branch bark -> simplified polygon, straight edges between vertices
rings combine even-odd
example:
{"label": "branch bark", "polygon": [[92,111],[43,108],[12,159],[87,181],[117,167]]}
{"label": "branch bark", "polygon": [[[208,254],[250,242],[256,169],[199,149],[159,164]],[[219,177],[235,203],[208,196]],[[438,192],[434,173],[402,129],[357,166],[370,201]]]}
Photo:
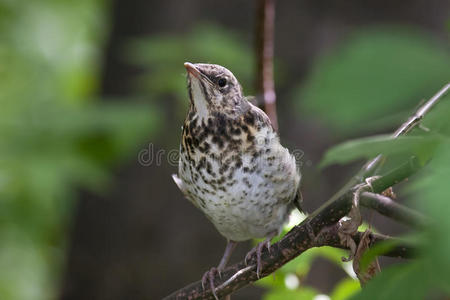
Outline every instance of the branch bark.
{"label": "branch bark", "polygon": [[274,40],[275,5],[275,0],[258,0],[258,7],[257,24],[256,28],[257,32],[256,50],[257,56],[257,80],[256,87],[257,91],[262,97],[264,105],[263,108],[270,120],[275,131],[278,131],[278,126],[276,104],[276,97],[273,73]]}
{"label": "branch bark", "polygon": [[390,198],[382,195],[368,192],[365,192],[361,194],[360,200],[362,205],[366,207],[374,209],[381,214],[385,216],[414,227],[422,227],[426,222],[425,217],[421,214],[414,210],[404,206],[394,201]]}
{"label": "branch bark", "polygon": [[[388,241],[395,241],[397,245],[391,249],[387,252],[382,254],[383,256],[390,257],[404,258],[407,259],[415,257],[415,248],[408,244],[403,242],[399,239],[380,234],[370,233],[369,237],[370,241],[369,247],[375,246],[377,244]],[[341,245],[340,241],[337,234],[337,226],[335,231],[331,231],[331,235],[327,240],[327,246],[338,248],[347,249]],[[352,237],[355,242],[357,246],[362,238],[364,232],[358,232]]]}

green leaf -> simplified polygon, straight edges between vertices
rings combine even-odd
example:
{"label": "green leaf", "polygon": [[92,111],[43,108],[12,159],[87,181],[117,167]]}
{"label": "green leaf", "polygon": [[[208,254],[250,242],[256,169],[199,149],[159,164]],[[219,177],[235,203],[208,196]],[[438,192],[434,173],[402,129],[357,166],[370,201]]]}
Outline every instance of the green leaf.
{"label": "green leaf", "polygon": [[443,45],[431,39],[429,34],[409,28],[383,27],[365,28],[354,33],[329,54],[320,56],[313,67],[310,77],[294,93],[293,98],[299,102],[299,110],[303,116],[311,116],[322,121],[329,129],[341,134],[356,132],[372,127],[372,122],[377,122],[378,129],[398,124],[398,118],[385,118],[390,115],[408,111],[422,99],[427,99],[431,96],[447,82],[450,77],[450,56],[445,44]]}
{"label": "green leaf", "polygon": [[387,240],[377,244],[365,251],[361,258],[359,263],[360,265],[360,269],[362,273],[365,272],[370,263],[376,259],[376,257],[383,255],[383,254],[388,252],[400,243],[400,241],[396,240]]}
{"label": "green leaf", "polygon": [[272,289],[285,289],[285,281],[284,283],[285,276],[285,272],[284,272],[279,269],[273,274],[260,279],[260,280],[256,281],[255,284],[264,287]]}
{"label": "green leaf", "polygon": [[389,155],[398,154],[404,154],[410,156],[414,155],[418,157],[420,162],[424,163],[429,159],[437,145],[442,141],[442,137],[436,136],[407,136],[394,139],[389,135],[381,135],[362,138],[348,141],[333,147],[327,151],[319,166],[322,168],[334,163],[346,163],[354,160],[363,158],[368,159],[374,157],[379,154]]}
{"label": "green leaf", "polygon": [[330,295],[330,298],[334,300],[341,300],[348,299],[348,298],[356,293],[361,290],[360,284],[358,280],[350,279],[345,279],[340,282],[339,282]]}
{"label": "green leaf", "polygon": [[394,266],[385,269],[374,277],[359,293],[349,299],[355,300],[378,299],[409,299],[414,300],[425,299],[424,296],[427,290],[427,279],[423,271],[422,265],[416,262],[413,262]]}
{"label": "green leaf", "polygon": [[418,210],[424,212],[431,221],[419,237],[422,244],[420,251],[424,267],[424,275],[430,279],[431,288],[444,290],[450,296],[450,255],[450,240],[449,236],[450,228],[450,206],[448,202],[450,191],[448,181],[450,177],[450,142],[446,142],[439,147],[435,156],[426,172],[423,176],[429,179],[422,186],[422,190],[415,195],[415,203]]}
{"label": "green leaf", "polygon": [[313,300],[317,293],[314,289],[307,287],[300,287],[300,288],[296,290],[278,289],[274,289],[264,295],[263,299],[266,300]]}
{"label": "green leaf", "polygon": [[413,240],[418,250],[416,259],[406,263],[386,268],[366,285],[353,299],[440,299],[450,295],[450,254],[450,240],[448,236],[450,229],[450,207],[448,203],[449,188],[448,181],[450,177],[450,142],[444,141],[436,150],[435,156],[416,180],[420,185],[420,189],[415,194],[415,204],[418,210],[424,213],[430,220],[421,231],[415,233]]}
{"label": "green leaf", "polygon": [[343,257],[347,255],[347,251],[342,249],[335,248],[326,246],[322,247],[312,249],[316,252],[316,255],[326,259],[340,267],[342,267],[342,257]]}

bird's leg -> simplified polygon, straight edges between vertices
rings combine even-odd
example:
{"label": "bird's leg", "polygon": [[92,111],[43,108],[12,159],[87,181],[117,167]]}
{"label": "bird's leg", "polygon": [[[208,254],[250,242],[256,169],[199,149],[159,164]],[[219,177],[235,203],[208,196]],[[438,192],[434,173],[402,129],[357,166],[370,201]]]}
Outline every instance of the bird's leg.
{"label": "bird's leg", "polygon": [[356,253],[358,247],[352,237],[353,234],[357,232],[358,228],[362,223],[362,218],[360,213],[359,204],[360,196],[362,192],[369,191],[373,191],[372,182],[380,176],[373,176],[365,179],[365,182],[355,186],[353,193],[352,206],[350,210],[347,215],[340,219],[338,223],[339,224],[338,235],[342,244],[350,249],[350,254],[348,258],[343,258],[343,261],[349,261],[353,259]]}
{"label": "bird's leg", "polygon": [[222,270],[223,271],[231,256],[231,255],[237,244],[237,242],[229,240],[226,247],[222,258],[218,266],[219,267],[213,267],[204,274],[202,278],[202,285],[203,289],[205,289],[205,285],[209,280],[209,284],[212,292],[216,300],[218,300],[218,298],[215,291],[214,278],[216,273],[218,273],[220,277],[221,275]]}
{"label": "bird's leg", "polygon": [[245,263],[247,266],[247,262],[251,257],[254,253],[256,253],[257,261],[257,275],[258,279],[260,278],[262,265],[261,258],[262,250],[265,246],[270,254],[270,250],[271,240],[278,234],[277,232],[273,232],[263,241],[257,244],[254,248],[249,251],[245,257]]}

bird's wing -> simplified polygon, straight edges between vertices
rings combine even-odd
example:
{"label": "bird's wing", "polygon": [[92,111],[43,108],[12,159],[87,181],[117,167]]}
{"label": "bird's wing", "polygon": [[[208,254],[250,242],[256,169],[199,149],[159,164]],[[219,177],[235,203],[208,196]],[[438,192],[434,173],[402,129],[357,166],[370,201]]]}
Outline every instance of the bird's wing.
{"label": "bird's wing", "polygon": [[293,201],[293,202],[295,206],[301,213],[305,213],[305,212],[302,207],[303,197],[299,187],[296,195]]}
{"label": "bird's wing", "polygon": [[258,121],[259,121],[267,125],[275,131],[271,122],[269,118],[265,112],[263,110],[256,106],[251,103],[249,103],[251,107],[251,112],[257,117]]}
{"label": "bird's wing", "polygon": [[172,174],[172,177],[175,183],[182,193],[186,196],[187,196],[187,191],[182,181],[178,176],[177,174]]}
{"label": "bird's wing", "polygon": [[177,174],[172,174],[172,177],[175,183],[187,200],[188,200],[192,203],[198,208],[200,208],[196,201],[193,201],[190,194],[186,188],[184,184]]}

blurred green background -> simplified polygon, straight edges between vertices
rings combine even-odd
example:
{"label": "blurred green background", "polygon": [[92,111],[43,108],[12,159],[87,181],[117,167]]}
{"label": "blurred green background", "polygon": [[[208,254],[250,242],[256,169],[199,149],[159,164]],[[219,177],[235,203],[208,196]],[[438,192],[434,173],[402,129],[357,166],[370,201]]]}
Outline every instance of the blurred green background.
{"label": "blurred green background", "polygon": [[[170,174],[176,171],[175,160],[169,153],[177,150],[181,126],[188,106],[183,61],[209,62],[225,65],[238,77],[247,95],[255,94],[254,32],[256,1],[206,1],[42,0],[38,1],[0,0],[0,299],[158,299],[200,277],[206,269],[218,263],[225,243],[203,215],[185,200],[171,181]],[[302,150],[303,191],[307,212],[317,208],[358,168],[358,162],[349,166],[335,165],[319,171],[318,164],[330,146],[352,138],[390,132],[406,118],[422,100],[430,97],[450,80],[449,16],[450,6],[447,1],[414,0],[409,2],[349,1],[344,4],[312,1],[277,3],[275,69],[281,139],[289,148]],[[410,297],[419,299],[428,295],[439,298],[448,289],[450,261],[445,257],[449,250],[448,195],[450,97],[425,120],[432,135],[419,130],[413,133],[421,139],[415,154],[435,158],[416,179],[399,193],[399,199],[430,213],[440,226],[432,226],[422,233],[419,245],[426,255],[413,264],[399,265],[395,259],[382,259],[382,266],[397,265],[377,279],[364,297],[371,297],[389,281],[391,289],[384,297],[407,297],[393,287],[421,283],[422,289],[414,290]],[[257,285],[237,292],[233,299],[313,299],[319,295],[333,299],[344,299],[360,290],[350,266],[340,261],[344,251],[328,248],[310,250],[278,272],[277,277],[263,279]],[[346,162],[371,156],[375,141],[368,139],[328,153],[326,163]],[[376,230],[392,235],[409,233],[409,229],[379,216],[365,212]],[[392,165],[409,154],[410,141],[407,146],[387,143],[378,146],[392,153]],[[239,247],[232,260],[240,260],[251,246],[249,242]],[[143,152],[153,160],[147,165],[138,159]],[[399,280],[399,274],[411,274]]]}

